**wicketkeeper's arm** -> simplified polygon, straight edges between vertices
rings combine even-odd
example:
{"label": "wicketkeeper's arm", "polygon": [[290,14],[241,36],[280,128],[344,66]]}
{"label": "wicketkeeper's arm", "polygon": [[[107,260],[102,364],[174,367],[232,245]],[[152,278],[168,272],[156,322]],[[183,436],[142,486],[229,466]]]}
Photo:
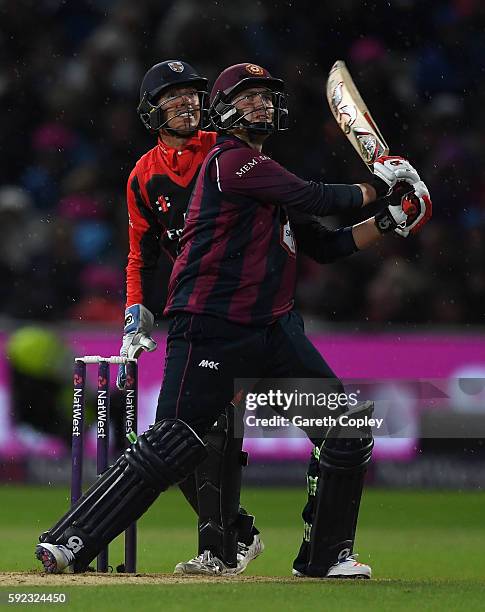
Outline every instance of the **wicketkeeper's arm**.
{"label": "wicketkeeper's arm", "polygon": [[[125,315],[125,322],[120,357],[138,358],[142,351],[153,351],[158,346],[151,336],[154,322],[153,312],[157,311],[160,305],[154,302],[157,278],[156,271],[161,251],[160,246],[160,238],[162,230],[153,212],[147,205],[142,194],[135,168],[130,175],[127,186],[127,199],[129,230],[129,248],[128,263],[126,269],[126,291],[127,295]],[[123,389],[126,383],[126,367],[122,364],[118,368],[117,383],[118,388]]]}
{"label": "wicketkeeper's arm", "polygon": [[143,197],[136,172],[132,171],[127,186],[127,199],[129,230],[129,248],[128,261],[126,269],[126,292],[127,296],[126,307],[141,303],[154,313],[160,309],[160,304],[153,303],[154,298],[157,294],[157,284],[158,278],[156,272],[161,253],[160,240],[162,229],[154,213],[149,207]]}

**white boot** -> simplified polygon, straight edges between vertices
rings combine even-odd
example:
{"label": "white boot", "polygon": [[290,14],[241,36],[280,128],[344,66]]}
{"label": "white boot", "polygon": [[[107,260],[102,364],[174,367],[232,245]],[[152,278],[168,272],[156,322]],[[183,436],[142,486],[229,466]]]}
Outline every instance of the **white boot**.
{"label": "white boot", "polygon": [[75,559],[73,552],[63,545],[56,545],[47,543],[43,543],[36,546],[35,554],[36,558],[42,562],[45,573],[60,573],[72,571],[72,567],[71,566]]}
{"label": "white boot", "polygon": [[[370,566],[365,564],[360,563],[356,560],[357,554],[346,557],[346,558],[341,561],[331,566],[326,575],[325,578],[343,579],[370,579],[372,575],[372,571]],[[292,575],[299,577],[307,577],[306,575],[293,568]]]}
{"label": "white boot", "polygon": [[192,559],[186,562],[181,562],[176,565],[174,570],[174,574],[207,575],[233,575],[237,572],[237,567],[231,568],[225,565],[225,563],[213,555],[209,550],[205,550],[203,553]]}
{"label": "white boot", "polygon": [[181,562],[176,565],[174,570],[174,574],[208,575],[236,575],[244,572],[249,563],[264,551],[264,545],[260,539],[259,535],[255,535],[252,543],[248,546],[240,542],[238,543],[237,552],[237,564],[235,568],[228,567],[223,561],[216,557],[208,550],[205,551],[200,555],[186,562]]}
{"label": "white boot", "polygon": [[366,579],[370,579],[372,575],[372,571],[370,566],[359,562],[356,560],[357,554],[351,555],[340,562],[333,565],[327,573],[326,578],[343,578]]}
{"label": "white boot", "polygon": [[236,575],[244,572],[248,564],[257,557],[264,551],[264,545],[258,534],[254,535],[253,542],[248,546],[242,543],[243,542],[238,542],[237,562],[237,568]]}

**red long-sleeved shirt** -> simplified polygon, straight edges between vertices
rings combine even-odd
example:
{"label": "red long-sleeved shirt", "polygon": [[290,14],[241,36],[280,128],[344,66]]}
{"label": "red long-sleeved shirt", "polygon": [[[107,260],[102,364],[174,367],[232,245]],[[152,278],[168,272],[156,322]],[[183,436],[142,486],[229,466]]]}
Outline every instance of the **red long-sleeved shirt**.
{"label": "red long-sleeved shirt", "polygon": [[160,141],[157,145],[140,158],[130,174],[127,185],[127,202],[129,222],[129,252],[126,270],[127,294],[126,307],[139,302],[153,312],[159,311],[162,305],[154,303],[158,294],[156,285],[158,278],[156,272],[162,250],[173,264],[176,256],[178,240],[183,229],[184,219],[191,193],[201,165],[207,153],[215,143],[216,136],[214,132],[197,131],[181,151],[168,147]]}

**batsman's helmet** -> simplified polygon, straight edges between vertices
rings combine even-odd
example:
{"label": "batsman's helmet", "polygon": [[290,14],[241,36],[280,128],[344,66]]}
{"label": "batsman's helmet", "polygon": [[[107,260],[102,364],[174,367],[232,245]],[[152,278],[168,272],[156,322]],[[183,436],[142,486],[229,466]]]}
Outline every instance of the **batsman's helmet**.
{"label": "batsman's helmet", "polygon": [[[287,96],[284,92],[284,83],[281,79],[273,78],[266,69],[251,63],[241,63],[226,68],[215,81],[210,97],[210,104],[209,115],[211,122],[218,131],[223,132],[231,129],[243,127],[254,133],[268,133],[288,129]],[[246,115],[237,109],[232,102],[237,94],[252,87],[264,87],[272,92],[272,104],[274,111],[272,122],[264,122],[252,123],[247,120]]]}
{"label": "batsman's helmet", "polygon": [[177,133],[166,126],[167,121],[164,117],[163,105],[158,104],[158,99],[162,93],[172,87],[188,85],[195,87],[199,94],[201,117],[204,109],[204,101],[207,94],[207,79],[201,77],[191,65],[181,60],[167,60],[151,67],[146,73],[142,81],[140,89],[140,100],[137,111],[142,122],[150,132],[155,133],[164,127],[167,131]]}

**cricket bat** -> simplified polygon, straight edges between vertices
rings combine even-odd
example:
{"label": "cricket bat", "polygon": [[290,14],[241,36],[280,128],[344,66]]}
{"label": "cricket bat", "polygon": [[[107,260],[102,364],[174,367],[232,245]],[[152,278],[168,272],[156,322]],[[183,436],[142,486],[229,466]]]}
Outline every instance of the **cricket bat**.
{"label": "cricket bat", "polygon": [[389,148],[380,131],[376,125],[353,80],[343,60],[337,60],[331,68],[327,81],[326,88],[327,99],[331,110],[338,124],[364,162],[372,172],[374,163],[378,157],[389,154]]}

